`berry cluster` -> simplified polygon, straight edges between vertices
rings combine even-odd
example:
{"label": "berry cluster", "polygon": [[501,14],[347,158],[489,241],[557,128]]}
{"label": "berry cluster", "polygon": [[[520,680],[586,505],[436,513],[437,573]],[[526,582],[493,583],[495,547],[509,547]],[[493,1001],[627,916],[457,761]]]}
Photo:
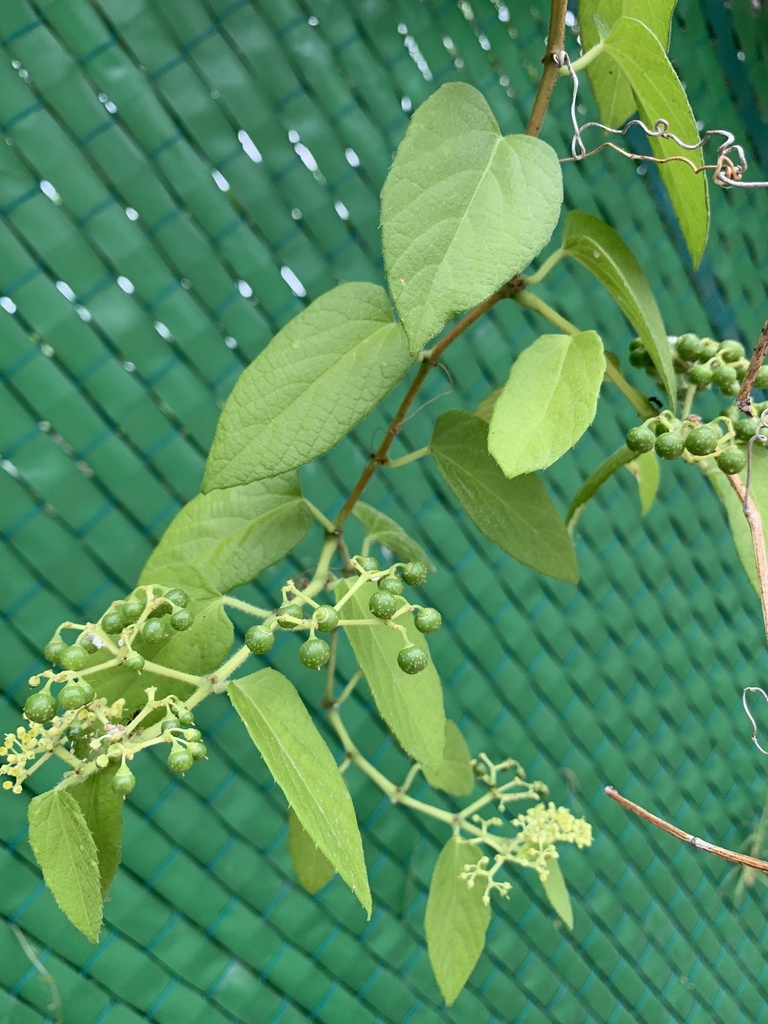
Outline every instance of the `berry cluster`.
{"label": "berry cluster", "polygon": [[631,451],[640,454],[654,450],[659,457],[670,461],[682,456],[691,461],[713,458],[719,469],[728,475],[739,474],[747,465],[746,443],[758,427],[757,421],[744,417],[735,423],[727,416],[723,415],[708,423],[702,424],[696,416],[681,421],[666,410],[658,416],[645,421],[643,425],[631,428],[626,437],[626,443]]}
{"label": "berry cluster", "polygon": [[[736,340],[715,341],[709,338],[701,338],[691,333],[687,333],[671,341],[674,370],[683,379],[681,389],[683,394],[689,384],[699,390],[705,390],[714,387],[720,390],[725,397],[732,398],[737,396],[749,365],[743,345]],[[660,378],[647,351],[639,339],[634,339],[629,346],[629,361],[631,365],[644,369],[658,383]],[[759,370],[754,385],[757,389],[768,388],[768,365]]]}

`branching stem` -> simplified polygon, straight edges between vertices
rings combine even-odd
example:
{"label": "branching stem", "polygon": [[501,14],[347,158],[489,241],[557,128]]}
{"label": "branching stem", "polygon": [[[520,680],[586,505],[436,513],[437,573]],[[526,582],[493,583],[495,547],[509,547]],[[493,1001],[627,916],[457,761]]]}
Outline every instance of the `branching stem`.
{"label": "branching stem", "polygon": [[544,69],[526,128],[526,135],[539,136],[542,125],[561,66],[559,58],[565,47],[565,28],[567,9],[567,0],[551,0],[550,18],[546,48],[542,61]]}

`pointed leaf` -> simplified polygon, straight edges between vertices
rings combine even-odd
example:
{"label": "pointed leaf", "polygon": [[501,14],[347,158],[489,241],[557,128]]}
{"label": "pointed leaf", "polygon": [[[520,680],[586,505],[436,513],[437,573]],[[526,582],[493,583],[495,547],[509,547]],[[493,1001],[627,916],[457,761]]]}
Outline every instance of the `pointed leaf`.
{"label": "pointed leaf", "polygon": [[470,519],[481,533],[515,559],[539,572],[570,582],[577,582],[578,574],[575,553],[566,529],[544,487],[534,474],[508,480],[487,450],[487,426],[481,419],[461,410],[452,410],[441,415],[437,420],[431,444],[431,451],[441,475]]}
{"label": "pointed leaf", "polygon": [[490,907],[483,904],[483,887],[476,883],[471,890],[466,882],[458,877],[467,864],[476,864],[483,854],[481,849],[454,837],[444,847],[438,859],[430,885],[425,918],[425,926],[428,956],[440,990],[447,1004],[451,1005],[460,993],[480,957],[485,941],[485,936],[490,919]]}
{"label": "pointed leaf", "polygon": [[622,467],[626,465],[635,458],[635,454],[625,445],[610,456],[594,471],[580,487],[571,504],[565,521],[570,523],[583,506],[590,500],[601,486]]}
{"label": "pointed leaf", "polygon": [[[739,558],[750,582],[759,596],[760,590],[751,535],[741,502],[729,484],[725,475],[715,466],[707,463],[707,476],[715,491],[725,507],[729,526]],[[768,523],[768,451],[756,442],[752,449],[752,460],[750,484],[750,497],[757,508],[765,528]],[[746,469],[740,476],[742,483],[746,484]]]}
{"label": "pointed leaf", "polygon": [[278,785],[282,790],[306,832],[356,895],[370,918],[371,900],[360,834],[351,797],[330,750],[318,731],[295,688],[285,676],[272,669],[265,669],[230,683],[228,692],[233,705]]}
{"label": "pointed leaf", "polygon": [[651,508],[657,494],[660,480],[660,472],[658,458],[653,450],[639,455],[626,466],[637,480],[641,507],[641,514],[646,515]]}
{"label": "pointed leaf", "polygon": [[463,82],[443,85],[414,114],[382,189],[382,244],[389,288],[415,354],[456,314],[475,306],[521,270],[544,248],[558,220],[562,197],[562,176],[556,153],[539,139],[521,135],[503,137],[488,104],[478,91]]}
{"label": "pointed leaf", "polygon": [[293,471],[280,476],[198,495],[177,513],[144,568],[141,578],[151,581],[164,564],[183,561],[193,564],[204,574],[209,585],[224,593],[255,578],[266,568],[276,563],[301,542],[312,522],[312,516],[302,497],[297,474]]}
{"label": "pointed leaf", "polygon": [[115,875],[121,859],[121,844],[124,798],[113,790],[112,783],[118,765],[113,765],[89,776],[81,783],[68,790],[79,806],[96,846],[102,899],[106,897]]}
{"label": "pointed leaf", "polygon": [[610,293],[637,332],[659,373],[674,406],[677,392],[671,353],[666,331],[657,304],[643,271],[635,257],[617,233],[600,219],[578,211],[567,213],[562,246],[566,253],[580,263],[596,277]]}
{"label": "pointed leaf", "polygon": [[426,553],[417,542],[413,540],[399,524],[369,504],[362,502],[357,502],[353,514],[363,526],[369,538],[390,550],[398,561],[420,561],[431,567],[431,561]]}
{"label": "pointed leaf", "polygon": [[488,450],[507,477],[511,478],[547,468],[575,445],[594,419],[605,367],[602,341],[594,331],[588,331],[573,335],[542,335],[513,362],[509,377],[494,407],[488,435]]}
{"label": "pointed leaf", "polygon": [[305,464],[332,448],[393,389],[413,363],[403,329],[395,323],[387,295],[381,287],[366,283],[347,283],[330,290],[287,324],[241,375],[222,411],[206,467],[202,492],[273,477]]}
{"label": "pointed leaf", "polygon": [[[578,15],[583,52],[589,50],[600,41],[600,23],[608,30],[624,15],[631,16],[642,22],[655,36],[665,51],[668,50],[672,15],[677,0],[580,0]],[[604,55],[586,68],[593,94],[598,104],[600,121],[611,127],[620,127],[637,111],[637,104],[630,84],[613,59]]]}
{"label": "pointed leaf", "polygon": [[[445,719],[441,683],[431,659],[425,670],[415,676],[407,675],[398,667],[397,656],[404,644],[401,634],[382,624],[348,627],[347,634],[357,661],[367,681],[380,715],[407,754],[420,763],[437,763],[441,761],[445,742]],[[357,589],[343,607],[341,616],[345,619],[372,619],[367,603],[377,590],[376,584],[367,583]],[[406,628],[409,641],[428,653],[427,641],[415,628],[411,615],[405,615],[395,621]],[[334,592],[339,598],[352,587],[346,580]]]}
{"label": "pointed leaf", "polygon": [[550,904],[571,932],[574,926],[573,912],[569,894],[557,859],[552,858],[547,860],[548,874],[546,879],[540,877],[542,886]]}
{"label": "pointed leaf", "polygon": [[456,723],[448,718],[445,723],[445,744],[441,761],[434,764],[423,764],[422,768],[425,778],[431,786],[455,796],[465,796],[472,792],[475,784],[475,778],[471,764],[471,754],[464,738]]}
{"label": "pointed leaf", "polygon": [[97,942],[102,920],[102,906],[99,868],[96,845],[78,803],[67,791],[53,790],[32,799],[28,808],[29,826],[29,840],[36,859],[42,870],[45,882],[59,907],[74,926],[92,942]]}
{"label": "pointed leaf", "polygon": [[[684,89],[661,44],[650,29],[634,18],[622,17],[613,27],[604,42],[605,54],[613,58],[629,82],[635,95],[641,119],[650,127],[660,118],[668,122],[670,131],[689,146],[699,142],[698,129]],[[706,244],[709,224],[709,205],[706,174],[694,172],[703,167],[701,150],[682,150],[672,139],[650,138],[650,146],[655,156],[661,159],[684,156],[693,166],[679,160],[659,165],[659,171],[669,196],[694,266],[698,266]]]}
{"label": "pointed leaf", "polygon": [[289,811],[289,846],[293,865],[299,882],[306,891],[312,894],[316,893],[331,880],[335,873],[335,869],[305,830],[292,807]]}

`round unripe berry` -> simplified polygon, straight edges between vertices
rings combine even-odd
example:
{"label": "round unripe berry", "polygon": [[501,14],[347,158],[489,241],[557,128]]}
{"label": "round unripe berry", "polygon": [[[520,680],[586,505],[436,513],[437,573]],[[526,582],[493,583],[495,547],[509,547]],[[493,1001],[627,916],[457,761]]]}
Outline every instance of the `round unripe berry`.
{"label": "round unripe berry", "polygon": [[435,608],[422,608],[416,614],[414,618],[414,624],[417,630],[424,634],[431,634],[436,632],[442,626],[442,616]]}
{"label": "round unripe berry", "polygon": [[78,637],[77,644],[85,649],[89,655],[97,652],[100,648],[93,640],[89,634],[83,633]]}
{"label": "round unripe berry", "polygon": [[700,340],[701,350],[698,357],[699,362],[702,363],[706,362],[717,354],[719,350],[719,344],[710,338],[705,338]]}
{"label": "round unripe berry", "polygon": [[278,624],[285,629],[294,629],[299,627],[288,620],[288,616],[297,619],[303,619],[303,612],[301,606],[294,603],[290,603],[281,607],[278,612]]}
{"label": "round unripe berry", "polygon": [[194,617],[191,611],[182,608],[172,614],[169,621],[172,628],[177,631],[184,631],[190,628],[194,621]]}
{"label": "round unripe berry", "polygon": [[428,656],[422,649],[413,645],[409,645],[399,651],[397,658],[399,668],[406,674],[413,675],[420,673],[427,667],[428,661]]}
{"label": "round unripe berry", "polygon": [[630,429],[626,437],[626,443],[630,450],[638,454],[648,452],[653,449],[655,441],[655,433],[647,427],[643,426],[637,426]]}
{"label": "round unripe berry", "polygon": [[737,439],[745,441],[749,440],[754,436],[758,429],[759,424],[756,419],[742,418],[737,421],[734,425],[735,434]]}
{"label": "round unripe berry", "polygon": [[306,667],[310,669],[319,669],[328,663],[330,656],[330,647],[325,641],[318,638],[311,638],[299,647],[298,657],[301,663]]}
{"label": "round unripe berry", "polygon": [[207,749],[204,743],[198,741],[190,744],[187,749],[195,761],[203,759],[207,756]]}
{"label": "round unripe berry", "polygon": [[123,604],[121,610],[121,617],[124,624],[131,624],[137,621],[141,616],[145,608],[146,602],[143,603],[133,598],[129,598]]}
{"label": "round unripe berry", "polygon": [[688,362],[693,362],[697,360],[702,348],[700,339],[695,334],[687,333],[678,338],[676,344],[676,349],[680,358]]}
{"label": "round unripe berry", "polygon": [[318,630],[325,632],[330,632],[337,628],[340,620],[340,616],[337,610],[330,606],[321,606],[315,610],[313,616],[314,621]]}
{"label": "round unripe berry", "polygon": [[402,580],[396,576],[389,576],[381,578],[378,583],[379,590],[384,591],[393,595],[398,596],[403,593],[404,585]]}
{"label": "round unripe berry", "polygon": [[716,386],[721,389],[728,386],[737,379],[736,369],[732,366],[726,365],[720,365],[713,370],[712,377],[712,383]]}
{"label": "round unripe berry", "polygon": [[161,725],[161,733],[163,733],[172,730],[179,729],[180,725],[177,719],[172,717],[169,717],[164,720]]}
{"label": "round unripe berry", "polygon": [[190,769],[194,762],[193,756],[187,749],[172,749],[167,759],[167,765],[170,770],[179,773],[184,773]]}
{"label": "round unripe berry", "polygon": [[265,628],[260,625],[252,625],[245,633],[244,640],[246,645],[251,652],[257,654],[263,654],[268,652],[273,647],[275,640],[274,632]]}
{"label": "round unripe berry", "polygon": [[741,473],[747,465],[747,457],[745,452],[741,448],[734,446],[729,446],[719,453],[716,459],[718,467],[727,475],[732,475]]}
{"label": "round unripe berry", "polygon": [[630,349],[628,357],[628,360],[631,366],[640,369],[644,369],[649,367],[652,365],[652,361],[648,353],[643,347],[639,349]]}
{"label": "round unripe berry", "polygon": [[701,390],[709,386],[712,382],[713,374],[709,367],[700,365],[694,365],[688,373],[688,377],[691,383]]}
{"label": "round unripe berry", "polygon": [[761,389],[768,388],[768,366],[761,366],[757,373],[754,383],[754,387]]}
{"label": "round unripe berry", "polygon": [[60,639],[54,638],[45,645],[43,652],[44,657],[50,664],[56,664],[60,659],[61,655],[68,645]]}
{"label": "round unripe berry", "polygon": [[180,588],[173,588],[168,590],[164,596],[168,602],[180,609],[186,608],[189,602],[189,596],[187,592]]}
{"label": "round unripe berry", "polygon": [[179,712],[178,717],[179,724],[184,728],[188,728],[194,726],[194,717],[193,712],[187,709],[185,709]]}
{"label": "round unripe berry", "polygon": [[678,433],[672,433],[670,432],[657,437],[655,443],[655,450],[658,456],[666,460],[673,460],[679,457],[683,451],[684,445],[682,436]]}
{"label": "round unripe berry", "polygon": [[398,603],[395,596],[385,591],[377,590],[370,598],[368,607],[370,612],[376,617],[382,619],[390,619],[397,609]]}
{"label": "round unripe berry", "polygon": [[107,612],[102,616],[101,623],[101,627],[106,634],[110,635],[117,635],[123,630],[124,622],[121,612],[117,610],[112,610]]}
{"label": "round unripe berry", "polygon": [[119,795],[126,796],[132,792],[136,784],[136,778],[130,770],[126,769],[117,772],[112,780],[112,787],[115,793]]}
{"label": "round unripe berry", "polygon": [[736,380],[726,385],[720,387],[720,391],[727,397],[736,397],[740,391],[740,383]]}
{"label": "round unripe berry", "polygon": [[402,577],[405,583],[411,586],[417,586],[421,585],[426,581],[428,574],[428,567],[422,562],[418,561],[410,562],[403,566],[402,571]]}
{"label": "round unripe berry", "polygon": [[53,719],[58,711],[58,703],[55,697],[49,692],[32,693],[25,702],[23,711],[25,715],[30,721],[38,723],[44,723]]}
{"label": "round unripe berry", "polygon": [[57,698],[64,709],[71,710],[78,709],[91,702],[95,696],[95,692],[92,686],[86,681],[76,681],[72,680],[65,684],[60,691]]}
{"label": "round unripe berry", "polygon": [[173,607],[169,601],[163,596],[153,600],[149,613],[149,617],[154,619],[161,618],[169,614],[173,611]]}
{"label": "round unripe berry", "polygon": [[147,644],[154,645],[161,643],[167,638],[166,628],[164,624],[156,619],[149,619],[143,625],[141,629],[141,637]]}
{"label": "round unripe berry", "polygon": [[124,667],[134,671],[143,671],[145,660],[140,654],[134,654],[124,662]]}
{"label": "round unripe berry", "polygon": [[89,653],[77,643],[66,648],[61,654],[59,660],[61,665],[65,670],[72,671],[78,671],[84,668],[88,662],[89,658]]}
{"label": "round unripe berry", "polygon": [[727,363],[734,363],[744,358],[745,352],[743,345],[737,341],[733,340],[726,340],[719,345],[718,358]]}
{"label": "round unripe berry", "polygon": [[698,456],[702,456],[710,454],[715,451],[721,436],[719,431],[710,425],[702,425],[695,428],[689,432],[685,440],[685,448],[692,454]]}

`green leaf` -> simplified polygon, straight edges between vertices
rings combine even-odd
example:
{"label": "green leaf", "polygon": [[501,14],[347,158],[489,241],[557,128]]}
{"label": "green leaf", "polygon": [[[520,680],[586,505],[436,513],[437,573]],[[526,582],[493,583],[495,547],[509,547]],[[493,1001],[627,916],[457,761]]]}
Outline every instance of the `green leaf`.
{"label": "green leaf", "polygon": [[[699,142],[698,129],[684,89],[661,44],[651,30],[634,18],[622,17],[613,27],[604,42],[605,53],[596,59],[598,63],[607,55],[613,58],[629,82],[635,95],[641,119],[650,127],[661,117],[668,122],[670,131],[689,146]],[[658,166],[659,171],[669,196],[694,265],[698,266],[706,244],[709,224],[709,205],[706,174],[695,172],[689,164],[675,160]],[[659,159],[684,156],[697,169],[704,167],[701,150],[683,150],[670,139],[649,138],[652,153]]]}
{"label": "green leaf", "polygon": [[367,283],[346,283],[327,292],[287,324],[240,376],[222,411],[205,471],[202,492],[269,478],[304,465],[333,447],[394,388],[413,363],[402,327],[395,323],[387,295],[381,287]]}
{"label": "green leaf", "polygon": [[144,568],[141,579],[152,581],[164,564],[176,562],[187,562],[197,567],[205,577],[209,585],[224,593],[255,578],[266,568],[276,563],[301,542],[312,522],[312,515],[302,497],[297,474],[293,471],[277,477],[197,495],[177,513]]}
{"label": "green leaf", "polygon": [[570,523],[583,507],[594,495],[601,486],[618,470],[630,462],[637,456],[625,445],[610,456],[593,472],[581,486],[573,499],[566,518],[566,522]]}
{"label": "green leaf", "polygon": [[453,836],[444,847],[437,861],[430,885],[425,918],[427,949],[431,965],[440,990],[447,1004],[452,1005],[466,983],[482,952],[490,916],[490,907],[483,903],[483,886],[476,883],[470,890],[466,881],[460,879],[459,875],[467,865],[477,863],[483,854],[481,849]]}
{"label": "green leaf", "polygon": [[574,923],[573,912],[569,895],[558,861],[553,858],[547,860],[548,874],[546,879],[539,878],[548,901],[569,930],[573,931]]}
{"label": "green leaf", "polygon": [[299,882],[307,892],[314,894],[329,882],[335,873],[333,866],[310,837],[292,808],[289,811],[289,847],[293,865]]}
{"label": "green leaf", "polygon": [[[199,569],[187,563],[162,563],[152,579],[144,581],[170,587],[182,586],[190,596],[188,607],[194,614],[194,622],[188,630],[174,634],[161,644],[150,645],[138,640],[132,645],[135,651],[154,663],[197,676],[211,672],[219,667],[230,653],[234,637],[233,626],[224,609],[221,594],[207,583]],[[156,686],[158,700],[172,693],[184,698],[193,692],[193,686],[182,681],[146,671],[139,673],[118,667],[95,674],[92,678],[97,694],[112,702],[120,696],[126,697],[126,709],[131,710],[144,703],[146,687]],[[105,661],[111,656],[104,652],[100,658]]]}
{"label": "green leaf", "polygon": [[97,942],[102,920],[102,905],[99,867],[96,844],[77,801],[66,791],[54,790],[32,798],[28,809],[29,825],[29,840],[36,859],[42,870],[45,882],[59,907],[74,926],[92,942]]}
{"label": "green leaf", "polygon": [[578,572],[573,545],[558,512],[538,478],[532,474],[508,480],[487,450],[487,425],[480,419],[462,410],[453,410],[442,414],[437,420],[431,444],[431,451],[441,475],[470,519],[481,533],[515,559],[541,573],[571,582],[577,582]]}
{"label": "green leaf", "polygon": [[118,765],[112,765],[89,776],[82,782],[72,787],[69,791],[79,806],[96,846],[102,899],[106,897],[121,859],[121,844],[124,798],[113,790],[112,783]]}
{"label": "green leaf", "polygon": [[509,377],[494,407],[488,435],[488,450],[507,477],[511,478],[547,468],[575,445],[594,419],[600,388],[606,371],[602,341],[594,331],[588,331],[573,335],[542,335],[513,362]]}
{"label": "green leaf", "polygon": [[641,514],[646,515],[651,508],[657,494],[660,480],[660,474],[658,458],[653,450],[636,456],[627,466],[629,470],[637,480],[641,505]]}
{"label": "green leaf", "polygon": [[441,87],[414,113],[381,192],[382,245],[389,288],[415,354],[456,314],[477,304],[526,267],[545,246],[557,222],[562,201],[562,176],[556,153],[539,139],[521,135],[503,137],[488,104],[479,92],[465,83],[450,83]]}
{"label": "green leaf", "polygon": [[[729,526],[739,558],[750,582],[758,595],[760,591],[751,534],[740,500],[729,484],[726,475],[709,462],[704,464],[707,470],[707,476],[715,491],[725,507]],[[758,511],[765,528],[768,523],[768,451],[758,444],[754,444],[752,450],[752,459],[750,485],[750,496]],[[739,477],[746,486],[746,469]]]}
{"label": "green leaf", "polygon": [[417,542],[413,540],[399,524],[369,504],[359,501],[354,508],[353,514],[363,526],[367,535],[373,542],[377,542],[391,551],[397,560],[405,562],[412,561],[420,561],[428,566],[432,566],[431,561],[426,553]]}
{"label": "green leaf", "polygon": [[442,759],[434,764],[423,764],[422,769],[427,782],[433,787],[455,796],[465,796],[472,792],[475,784],[475,778],[471,765],[471,754],[464,738],[456,723],[446,718],[445,727],[445,741]]}
{"label": "green leaf", "polygon": [[616,232],[601,220],[586,213],[575,211],[566,214],[563,241],[563,248],[568,255],[580,263],[596,277],[610,293],[634,328],[656,367],[674,406],[677,392],[671,353],[666,331],[656,302],[647,280],[636,258]]}
{"label": "green leaf", "polygon": [[[668,50],[672,15],[677,0],[579,0],[579,25],[582,42],[582,49],[585,53],[600,41],[600,26],[609,29],[624,15],[631,16],[642,22],[654,35],[665,51]],[[613,59],[603,55],[587,67],[587,73],[594,96],[598,104],[600,121],[611,127],[620,127],[637,111],[637,102],[629,82]]]}
{"label": "green leaf", "polygon": [[[441,683],[431,659],[425,670],[413,676],[403,673],[397,662],[397,656],[404,644],[401,634],[383,624],[350,627],[346,630],[356,659],[367,681],[380,715],[407,754],[422,764],[435,764],[442,760],[445,738],[445,718]],[[342,614],[343,619],[372,619],[367,603],[377,590],[376,584],[367,583],[356,589],[343,607]],[[406,628],[409,641],[428,652],[426,640],[415,628],[411,615],[406,615],[395,620]],[[351,589],[352,584],[344,580],[334,592],[340,598]]]}
{"label": "green leaf", "polygon": [[229,683],[228,692],[233,705],[278,785],[282,790],[306,832],[356,895],[370,918],[372,906],[360,835],[350,794],[330,750],[318,731],[295,688],[285,676],[272,669],[265,669]]}

